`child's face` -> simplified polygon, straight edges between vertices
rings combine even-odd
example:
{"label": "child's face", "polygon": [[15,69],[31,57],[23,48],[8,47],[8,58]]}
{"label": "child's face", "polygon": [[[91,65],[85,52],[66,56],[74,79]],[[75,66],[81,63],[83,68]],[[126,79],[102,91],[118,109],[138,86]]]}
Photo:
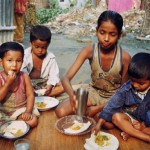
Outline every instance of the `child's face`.
{"label": "child's face", "polygon": [[32,53],[39,57],[45,56],[45,55],[47,51],[47,49],[49,45],[50,44],[46,41],[36,40],[31,42],[32,49]]}
{"label": "child's face", "polygon": [[139,92],[143,92],[149,88],[150,86],[150,80],[144,79],[138,79],[130,77],[131,84],[134,88],[135,89]]}
{"label": "child's face", "polygon": [[17,51],[13,51],[9,50],[11,51],[7,51],[2,59],[2,65],[4,69],[4,71],[6,74],[7,76],[8,74],[8,72],[11,71],[15,72],[15,74],[18,74],[20,71],[23,61],[23,57],[21,52]]}
{"label": "child's face", "polygon": [[100,44],[102,49],[105,50],[112,50],[116,44],[116,43],[119,38],[118,31],[116,27],[112,22],[108,20],[109,21],[104,21],[101,25],[97,30],[96,32],[98,40]]}

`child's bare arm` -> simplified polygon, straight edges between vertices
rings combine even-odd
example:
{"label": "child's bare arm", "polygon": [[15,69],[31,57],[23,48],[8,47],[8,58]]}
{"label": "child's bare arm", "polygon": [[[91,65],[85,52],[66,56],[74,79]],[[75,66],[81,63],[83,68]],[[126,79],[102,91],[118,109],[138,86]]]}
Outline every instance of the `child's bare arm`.
{"label": "child's bare arm", "polygon": [[71,101],[70,101],[73,108],[75,109],[75,98],[76,100],[75,95],[73,89],[70,82],[75,75],[79,70],[82,65],[85,61],[87,59],[91,58],[92,56],[92,45],[89,46],[85,47],[84,47],[79,54],[76,59],[72,66],[70,68],[65,75],[61,80],[62,84],[64,88],[64,89],[69,96]]}
{"label": "child's bare arm", "polygon": [[34,95],[34,91],[29,77],[27,74],[24,74],[25,79],[26,93],[26,102],[27,100],[26,109],[27,114],[28,113],[32,113],[32,112],[34,105],[34,99],[35,99]]}
{"label": "child's bare arm", "polygon": [[6,79],[6,81],[4,85],[0,84],[0,101],[2,101],[4,99],[8,92],[12,84],[15,80],[16,79],[16,75],[13,71],[10,75],[9,73]]}
{"label": "child's bare arm", "polygon": [[107,120],[105,120],[102,118],[100,118],[97,123],[95,127],[93,127],[92,132],[93,133],[97,135],[97,134],[100,130],[106,121]]}

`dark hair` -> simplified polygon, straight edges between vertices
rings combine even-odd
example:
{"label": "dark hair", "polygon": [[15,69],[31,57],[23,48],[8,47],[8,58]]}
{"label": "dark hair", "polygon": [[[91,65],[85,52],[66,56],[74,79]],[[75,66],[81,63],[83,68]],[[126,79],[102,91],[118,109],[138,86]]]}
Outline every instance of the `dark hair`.
{"label": "dark hair", "polygon": [[0,58],[3,58],[6,52],[11,51],[18,51],[22,53],[22,58],[24,58],[24,49],[22,45],[16,42],[6,42],[0,45]]}
{"label": "dark hair", "polygon": [[104,21],[111,21],[116,27],[118,31],[119,37],[121,34],[123,24],[123,20],[122,16],[118,13],[114,11],[108,10],[106,11],[105,11],[102,13],[101,14],[98,19],[97,22],[97,31],[98,29]]}
{"label": "dark hair", "polygon": [[141,52],[142,53],[139,53],[133,56],[128,68],[128,72],[129,76],[137,79],[146,79],[150,80],[150,55],[149,53],[145,53]]}
{"label": "dark hair", "polygon": [[51,33],[50,29],[45,26],[41,25],[35,25],[37,26],[33,26],[30,32],[30,40],[31,42],[36,40],[47,41],[49,44],[51,41]]}

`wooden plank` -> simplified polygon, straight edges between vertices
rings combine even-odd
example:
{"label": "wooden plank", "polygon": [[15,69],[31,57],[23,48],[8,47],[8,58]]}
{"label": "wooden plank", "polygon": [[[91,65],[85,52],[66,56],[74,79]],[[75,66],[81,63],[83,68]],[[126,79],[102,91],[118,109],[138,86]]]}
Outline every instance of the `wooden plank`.
{"label": "wooden plank", "polygon": [[[37,148],[34,147],[34,148],[30,150],[50,150],[48,149],[55,150],[84,150],[85,139],[89,138],[90,137],[90,133],[80,136],[71,136],[60,133],[55,129],[55,123],[58,119],[55,114],[54,110],[48,110],[50,111],[42,112],[41,111],[41,115],[39,119],[39,123],[37,127],[30,130],[30,132],[24,138],[30,139],[32,143],[33,141],[33,144],[37,145]],[[134,138],[131,138],[127,141],[123,141],[120,135],[120,131],[118,129],[114,129],[112,130],[103,130],[110,133],[114,135],[118,138],[120,144],[119,149],[120,150],[143,150],[141,149],[146,150],[150,149],[150,144],[147,143]],[[0,142],[0,150],[6,149],[4,150],[14,150],[14,146],[13,145],[14,141],[12,140],[2,139],[1,137]]]}

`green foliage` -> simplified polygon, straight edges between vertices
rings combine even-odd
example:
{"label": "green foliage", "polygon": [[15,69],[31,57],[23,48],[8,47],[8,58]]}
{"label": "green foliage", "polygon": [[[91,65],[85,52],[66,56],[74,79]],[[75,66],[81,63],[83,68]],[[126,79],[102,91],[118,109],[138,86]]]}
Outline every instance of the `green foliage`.
{"label": "green foliage", "polygon": [[87,0],[85,5],[88,6],[92,6],[92,1],[91,0]]}
{"label": "green foliage", "polygon": [[50,8],[54,8],[52,9],[57,8],[58,8],[58,0],[49,0]]}
{"label": "green foliage", "polygon": [[65,13],[69,10],[67,9],[63,10],[60,8],[53,8],[49,9],[41,8],[43,9],[38,9],[36,13],[37,17],[37,23],[40,24],[49,23],[47,22],[53,19],[59,15],[60,14]]}
{"label": "green foliage", "polygon": [[77,1],[78,0],[69,0],[70,4],[70,7],[74,7],[76,5]]}

